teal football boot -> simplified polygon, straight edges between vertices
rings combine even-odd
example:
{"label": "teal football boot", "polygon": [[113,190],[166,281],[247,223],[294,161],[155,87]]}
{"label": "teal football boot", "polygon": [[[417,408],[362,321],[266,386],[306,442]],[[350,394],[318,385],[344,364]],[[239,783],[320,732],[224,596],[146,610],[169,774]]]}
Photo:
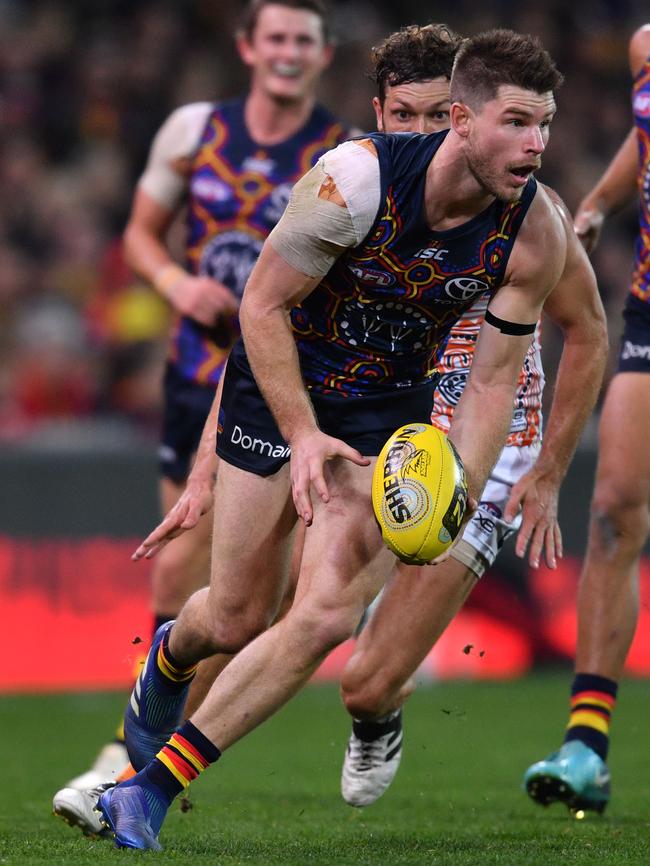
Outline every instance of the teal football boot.
{"label": "teal football boot", "polygon": [[574,813],[588,809],[602,814],[610,798],[610,773],[605,763],[598,754],[579,740],[565,742],[558,751],[529,767],[525,774],[523,784],[525,790],[534,801],[545,806],[555,802],[563,802]]}

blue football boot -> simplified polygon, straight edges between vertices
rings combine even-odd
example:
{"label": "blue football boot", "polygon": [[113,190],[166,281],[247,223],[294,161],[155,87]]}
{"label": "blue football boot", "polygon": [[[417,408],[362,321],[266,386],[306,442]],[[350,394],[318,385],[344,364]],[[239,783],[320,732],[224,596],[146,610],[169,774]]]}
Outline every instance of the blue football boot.
{"label": "blue football boot", "polygon": [[530,797],[536,802],[545,806],[555,802],[563,802],[574,813],[583,810],[591,810],[599,813],[603,812],[610,798],[610,773],[604,761],[590,748],[579,740],[573,740],[564,743],[558,751],[529,767],[524,776],[523,786]]}
{"label": "blue football boot", "polygon": [[167,811],[167,805],[150,790],[129,780],[127,782],[110,788],[101,794],[96,808],[101,824],[114,836],[116,848],[163,850],[157,837]]}
{"label": "blue football boot", "polygon": [[154,636],[152,644],[127,705],[124,718],[124,733],[127,750],[133,766],[138,772],[156,755],[174,733],[181,722],[191,678],[184,683],[173,682],[162,673],[158,665],[158,652],[163,639],[175,621],[170,621],[159,627]]}

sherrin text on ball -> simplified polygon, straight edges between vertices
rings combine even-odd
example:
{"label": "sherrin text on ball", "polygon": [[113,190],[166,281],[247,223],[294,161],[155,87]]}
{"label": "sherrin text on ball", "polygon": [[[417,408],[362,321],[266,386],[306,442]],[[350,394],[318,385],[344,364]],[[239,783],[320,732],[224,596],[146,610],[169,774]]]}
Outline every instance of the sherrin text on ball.
{"label": "sherrin text on ball", "polygon": [[373,475],[372,488],[373,509],[385,543],[402,561],[413,564],[424,564],[441,555],[454,541],[460,530],[468,498],[466,475],[460,458],[453,445],[441,431],[429,424],[414,423],[402,426],[389,438],[378,457]]}

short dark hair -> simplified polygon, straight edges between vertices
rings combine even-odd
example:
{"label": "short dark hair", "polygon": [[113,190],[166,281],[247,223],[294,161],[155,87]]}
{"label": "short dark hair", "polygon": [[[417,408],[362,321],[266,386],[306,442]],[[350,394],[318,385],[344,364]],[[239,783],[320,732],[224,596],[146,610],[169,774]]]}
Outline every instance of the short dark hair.
{"label": "short dark hair", "polygon": [[510,30],[494,29],[465,40],[457,52],[451,79],[451,102],[461,101],[473,106],[495,99],[499,86],[512,85],[541,94],[555,91],[561,84],[563,79],[550,55],[543,47],[537,37],[516,33]]}
{"label": "short dark hair", "polygon": [[388,36],[382,43],[372,49],[373,72],[372,76],[378,88],[379,99],[383,103],[387,87],[444,77],[450,79],[455,56],[462,39],[444,24],[429,24],[424,26],[414,25],[406,26]]}
{"label": "short dark hair", "polygon": [[250,42],[262,9],[270,5],[277,5],[299,10],[304,10],[316,14],[321,21],[324,40],[327,44],[332,41],[332,37],[326,4],[321,0],[250,0],[243,13],[239,30]]}

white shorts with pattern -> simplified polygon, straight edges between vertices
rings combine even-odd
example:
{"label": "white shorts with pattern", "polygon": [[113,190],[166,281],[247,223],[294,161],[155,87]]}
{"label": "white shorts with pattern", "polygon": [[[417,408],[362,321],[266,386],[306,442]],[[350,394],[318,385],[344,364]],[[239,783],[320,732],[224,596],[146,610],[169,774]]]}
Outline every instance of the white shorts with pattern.
{"label": "white shorts with pattern", "polygon": [[467,565],[479,577],[493,564],[499,551],[506,540],[519,529],[522,519],[521,511],[510,524],[502,518],[513,487],[522,476],[532,468],[540,451],[541,442],[526,446],[505,446],[492,471],[484,490],[477,510],[466,527],[462,539],[452,550],[451,556]]}

